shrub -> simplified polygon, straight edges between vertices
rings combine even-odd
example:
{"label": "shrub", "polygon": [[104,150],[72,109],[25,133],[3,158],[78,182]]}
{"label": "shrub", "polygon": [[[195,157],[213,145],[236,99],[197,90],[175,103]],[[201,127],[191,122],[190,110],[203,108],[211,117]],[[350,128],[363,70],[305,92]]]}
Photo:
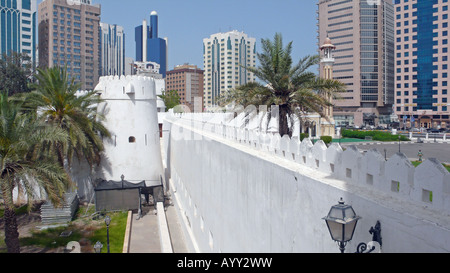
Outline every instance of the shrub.
{"label": "shrub", "polygon": [[308,138],[309,136],[309,134],[307,133],[301,133],[300,136],[300,141],[303,141],[304,138]]}
{"label": "shrub", "polygon": [[330,136],[321,136],[320,138],[324,143],[328,145],[328,144],[332,142],[332,137]]}
{"label": "shrub", "polygon": [[[363,131],[345,130],[345,128],[342,132],[342,137],[352,138],[365,139],[366,136],[371,136],[373,140],[382,141],[397,141],[399,140],[398,135],[392,135],[391,133],[379,131]],[[407,137],[403,136],[400,136],[400,141],[410,141]]]}

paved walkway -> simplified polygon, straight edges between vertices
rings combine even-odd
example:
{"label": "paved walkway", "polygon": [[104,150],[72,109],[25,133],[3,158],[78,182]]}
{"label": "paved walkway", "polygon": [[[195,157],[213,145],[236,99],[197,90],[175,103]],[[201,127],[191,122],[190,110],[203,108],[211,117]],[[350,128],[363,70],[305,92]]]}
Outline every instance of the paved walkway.
{"label": "paved walkway", "polygon": [[[137,218],[137,213],[133,213],[132,218],[129,247],[129,253],[162,253],[161,245],[160,230],[159,231],[160,226],[158,222],[158,216],[156,215],[154,206],[143,206],[143,210],[142,217]],[[181,230],[180,223],[173,206],[166,206],[166,217],[173,253],[186,253],[187,251],[184,235]]]}
{"label": "paved walkway", "polygon": [[161,249],[159,233],[158,220],[157,216],[154,212],[154,207],[153,206],[149,207],[143,207],[143,216],[137,220],[137,213],[133,213],[132,218],[131,231],[130,236],[129,249],[129,253],[160,253]]}

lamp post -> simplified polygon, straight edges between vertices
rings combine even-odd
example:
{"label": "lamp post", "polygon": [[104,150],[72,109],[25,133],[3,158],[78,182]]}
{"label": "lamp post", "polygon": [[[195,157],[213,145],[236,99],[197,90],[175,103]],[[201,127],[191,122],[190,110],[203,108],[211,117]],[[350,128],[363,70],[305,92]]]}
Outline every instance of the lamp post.
{"label": "lamp post", "polygon": [[110,249],[109,236],[109,226],[111,222],[111,218],[108,216],[105,217],[105,222],[107,229],[107,253],[110,253]]}
{"label": "lamp post", "polygon": [[400,147],[401,136],[400,133],[398,137],[399,141],[399,154],[401,152]]}
{"label": "lamp post", "polygon": [[[346,244],[352,240],[356,226],[358,221],[362,217],[357,216],[351,205],[346,205],[341,197],[338,204],[331,207],[330,211],[326,217],[322,218],[326,223],[332,239],[338,243],[341,253],[344,253]],[[381,226],[379,221],[377,221],[376,225],[369,230],[369,233],[373,235],[372,241],[376,241],[381,245]],[[364,253],[367,249],[367,243],[360,243],[357,248],[356,253]],[[365,253],[371,253],[375,248],[374,246]]]}
{"label": "lamp post", "polygon": [[94,246],[95,253],[101,253],[101,250],[103,246],[100,242],[101,241],[97,241],[95,245]]}

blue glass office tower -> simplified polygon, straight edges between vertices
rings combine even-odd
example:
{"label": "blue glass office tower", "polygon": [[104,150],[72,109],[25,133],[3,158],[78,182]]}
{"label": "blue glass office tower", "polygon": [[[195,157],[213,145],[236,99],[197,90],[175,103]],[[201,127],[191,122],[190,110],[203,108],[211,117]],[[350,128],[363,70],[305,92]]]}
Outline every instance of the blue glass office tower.
{"label": "blue glass office tower", "polygon": [[423,127],[427,128],[438,127],[450,127],[450,98],[448,90],[449,42],[449,0],[395,0],[395,6],[396,56],[396,95],[395,112],[399,117],[403,127]]}
{"label": "blue glass office tower", "polygon": [[36,19],[37,5],[36,0],[0,0],[0,54],[7,53],[11,51],[23,53],[27,53],[31,58],[34,65],[36,64]]}
{"label": "blue glass office tower", "polygon": [[432,94],[433,86],[433,1],[429,1],[419,0],[417,3],[417,48],[421,50],[417,50],[417,109],[432,109],[433,105],[432,104],[433,98]]}
{"label": "blue glass office tower", "polygon": [[148,26],[146,20],[144,20],[143,24],[135,28],[136,56],[136,61],[140,62],[144,62],[149,61],[157,63],[160,65],[160,74],[165,78],[167,70],[167,41],[164,39],[158,37],[158,17],[157,12],[153,11],[150,17],[150,26]]}

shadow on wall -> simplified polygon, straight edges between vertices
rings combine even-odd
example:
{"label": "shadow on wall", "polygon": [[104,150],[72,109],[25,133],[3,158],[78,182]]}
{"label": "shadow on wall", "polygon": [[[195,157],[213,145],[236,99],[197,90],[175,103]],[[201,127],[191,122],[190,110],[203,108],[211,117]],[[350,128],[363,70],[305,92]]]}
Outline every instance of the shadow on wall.
{"label": "shadow on wall", "polygon": [[94,199],[93,198],[96,178],[100,178],[105,177],[105,173],[110,173],[112,172],[108,157],[103,154],[100,165],[93,168],[90,167],[88,163],[84,159],[80,160],[77,159],[73,160],[71,170],[71,177],[77,188],[77,192],[80,200],[90,202]]}

